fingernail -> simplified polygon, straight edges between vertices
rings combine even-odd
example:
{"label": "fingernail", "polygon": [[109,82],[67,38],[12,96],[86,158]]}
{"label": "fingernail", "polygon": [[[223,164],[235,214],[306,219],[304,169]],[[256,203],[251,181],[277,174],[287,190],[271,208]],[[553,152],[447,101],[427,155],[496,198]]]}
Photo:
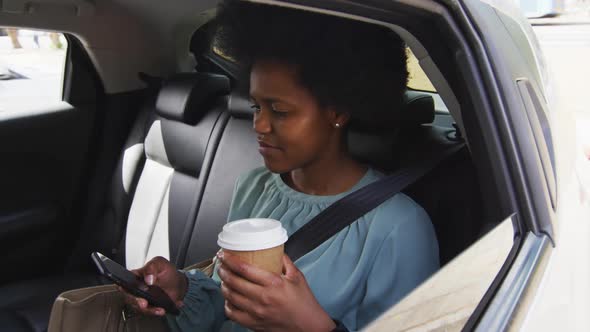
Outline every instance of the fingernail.
{"label": "fingernail", "polygon": [[226,313],[231,313],[231,309],[227,300],[225,300],[224,304],[224,308]]}
{"label": "fingernail", "polygon": [[164,310],[162,309],[157,309],[156,312],[158,315],[163,315],[164,314]]}
{"label": "fingernail", "polygon": [[224,255],[224,254],[223,250],[217,252],[217,257],[221,259],[223,259]]}
{"label": "fingernail", "polygon": [[154,276],[152,275],[147,275],[146,277],[145,275],[145,280],[146,284],[151,286],[152,284],[153,286],[154,280]]}

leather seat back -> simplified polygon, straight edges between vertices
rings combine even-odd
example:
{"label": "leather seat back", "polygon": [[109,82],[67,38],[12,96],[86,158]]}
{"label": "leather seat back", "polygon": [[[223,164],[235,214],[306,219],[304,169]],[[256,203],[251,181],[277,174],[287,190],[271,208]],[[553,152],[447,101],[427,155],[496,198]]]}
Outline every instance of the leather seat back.
{"label": "leather seat back", "polygon": [[224,109],[226,101],[222,96],[229,92],[229,80],[223,76],[208,74],[182,74],[165,81],[158,96],[155,115],[148,120],[149,127],[144,143],[125,150],[123,165],[128,158],[130,164],[144,156],[145,161],[136,187],[127,222],[125,241],[125,258],[126,266],[131,269],[138,268],[154,256],[162,256],[176,262],[186,230],[191,229],[196,208],[206,177],[203,169],[208,167],[205,163],[210,138]]}
{"label": "leather seat back", "polygon": [[204,260],[213,256],[218,249],[217,236],[223,226],[227,221],[231,200],[236,180],[241,174],[258,167],[263,166],[263,159],[257,151],[258,145],[252,123],[253,114],[248,99],[235,92],[230,95],[228,106],[229,117],[218,145],[200,207],[196,219],[194,228],[186,252],[185,266]]}

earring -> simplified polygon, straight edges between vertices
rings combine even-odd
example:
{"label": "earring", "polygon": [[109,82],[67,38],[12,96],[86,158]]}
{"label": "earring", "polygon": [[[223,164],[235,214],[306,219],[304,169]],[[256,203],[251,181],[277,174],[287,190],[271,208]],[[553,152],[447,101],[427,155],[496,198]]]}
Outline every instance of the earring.
{"label": "earring", "polygon": [[336,123],[335,126],[336,128],[340,128],[341,124],[340,126],[340,123]]}

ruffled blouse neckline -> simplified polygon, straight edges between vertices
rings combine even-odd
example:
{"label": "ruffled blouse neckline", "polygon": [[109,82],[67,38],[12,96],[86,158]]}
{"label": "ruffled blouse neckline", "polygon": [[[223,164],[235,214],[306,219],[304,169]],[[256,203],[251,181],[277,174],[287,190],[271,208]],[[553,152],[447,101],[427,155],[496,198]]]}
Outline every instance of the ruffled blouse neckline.
{"label": "ruffled blouse neckline", "polygon": [[277,188],[279,190],[287,197],[293,200],[312,203],[332,203],[361,188],[374,181],[379,177],[377,173],[374,169],[370,168],[369,167],[363,176],[353,187],[346,191],[335,195],[312,195],[297,191],[285,183],[281,176],[281,174],[273,173],[273,181]]}

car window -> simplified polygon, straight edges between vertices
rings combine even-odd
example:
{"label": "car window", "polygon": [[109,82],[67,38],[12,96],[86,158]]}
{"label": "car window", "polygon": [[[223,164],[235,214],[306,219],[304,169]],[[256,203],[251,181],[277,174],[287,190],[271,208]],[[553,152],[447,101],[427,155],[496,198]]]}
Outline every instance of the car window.
{"label": "car window", "polygon": [[418,60],[415,56],[413,52],[407,47],[408,63],[407,61],[409,77],[407,86],[411,89],[424,91],[431,92],[436,92],[436,90],[430,81],[425,73],[420,66]]}
{"label": "car window", "polygon": [[26,109],[28,107],[62,101],[63,85],[66,59],[68,44],[62,33],[4,27],[0,27],[0,112],[4,110]]}

